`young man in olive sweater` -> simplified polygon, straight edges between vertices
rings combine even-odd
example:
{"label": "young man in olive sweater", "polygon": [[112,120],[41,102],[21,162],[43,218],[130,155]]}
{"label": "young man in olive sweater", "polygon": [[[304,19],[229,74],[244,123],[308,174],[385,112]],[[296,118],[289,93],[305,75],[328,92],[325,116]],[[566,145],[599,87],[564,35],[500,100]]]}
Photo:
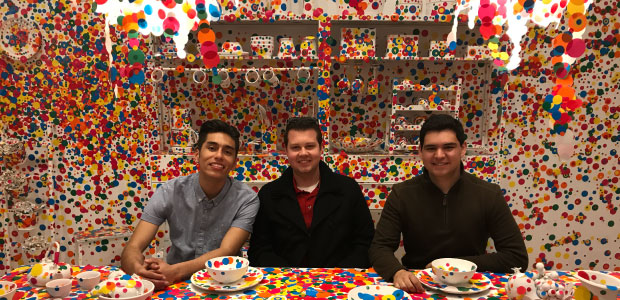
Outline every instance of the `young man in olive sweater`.
{"label": "young man in olive sweater", "polygon": [[[394,186],[388,198],[377,226],[374,238],[369,251],[370,260],[378,274],[387,280],[392,280],[395,286],[408,292],[423,292],[423,287],[413,273],[405,269],[425,269],[435,259],[445,257],[462,258],[476,263],[479,271],[510,272],[512,267],[521,267],[524,271],[528,265],[528,256],[522,236],[498,185],[484,181],[465,171],[461,161],[466,152],[465,133],[459,121],[448,115],[432,115],[424,124],[420,133],[420,154],[424,167],[423,174]],[[405,251],[401,264],[393,254],[400,242],[402,232]],[[489,236],[493,239],[497,253],[485,253]]]}

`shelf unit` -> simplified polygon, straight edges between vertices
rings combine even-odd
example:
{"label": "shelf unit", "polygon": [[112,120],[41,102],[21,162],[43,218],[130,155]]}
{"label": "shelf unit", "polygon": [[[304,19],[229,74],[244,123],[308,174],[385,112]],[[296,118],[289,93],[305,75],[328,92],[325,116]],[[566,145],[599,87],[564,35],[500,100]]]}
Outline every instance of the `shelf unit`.
{"label": "shelf unit", "polygon": [[431,115],[441,113],[446,114],[450,114],[457,118],[459,113],[461,99],[462,79],[458,78],[454,84],[448,86],[436,84],[429,86],[424,86],[405,80],[394,79],[392,91],[392,107],[390,119],[388,149],[390,154],[401,151],[405,152],[418,151],[419,147],[417,141],[419,138],[419,132],[425,119]]}
{"label": "shelf unit", "polygon": [[[421,128],[420,124],[399,124],[398,117],[411,117],[441,113],[450,113],[458,117],[461,101],[462,80],[470,80],[463,78],[457,82],[451,82],[437,73],[439,91],[433,91],[433,87],[424,86],[405,81],[393,80],[397,76],[405,76],[394,72],[402,65],[411,68],[411,64],[419,64],[427,76],[430,69],[448,69],[474,63],[482,70],[482,78],[488,78],[492,64],[490,59],[475,59],[466,56],[465,44],[458,46],[454,57],[429,57],[429,43],[447,33],[453,25],[452,21],[445,22],[416,17],[409,20],[394,21],[386,16],[372,20],[343,19],[335,18],[325,21],[313,19],[277,19],[269,23],[262,20],[246,20],[238,19],[233,22],[222,21],[212,23],[212,29],[218,33],[218,42],[237,41],[242,45],[243,51],[250,52],[250,35],[270,35],[276,37],[274,45],[273,58],[268,59],[250,56],[234,57],[223,57],[217,72],[229,72],[237,82],[242,81],[244,73],[249,69],[255,69],[262,73],[266,70],[271,69],[280,75],[288,72],[289,78],[293,78],[296,71],[300,68],[312,68],[313,83],[309,87],[313,94],[303,101],[311,101],[312,111],[324,128],[325,152],[332,154],[330,142],[335,136],[331,131],[339,121],[332,119],[335,99],[341,97],[340,102],[348,96],[335,93],[334,81],[329,82],[320,77],[328,71],[333,80],[335,74],[334,65],[339,64],[346,66],[340,71],[346,74],[347,65],[360,66],[364,68],[373,68],[380,65],[387,70],[379,73],[394,82],[392,89],[385,83],[378,92],[381,96],[376,99],[382,101],[383,117],[379,121],[381,130],[366,134],[370,137],[384,139],[385,143],[373,151],[373,155],[394,155],[394,151],[417,151],[416,143],[409,143],[401,148],[396,142],[396,136],[404,134],[412,138],[418,135]],[[376,33],[375,48],[375,56],[359,58],[346,58],[339,55],[342,28],[374,28]],[[319,59],[297,58],[278,58],[278,37],[293,37],[297,46],[304,36],[316,36],[317,50],[321,53],[321,43],[332,40],[328,44],[332,54]],[[386,37],[390,34],[411,34],[420,36],[416,56],[392,58],[385,57],[387,41]],[[183,59],[177,58],[173,47],[156,42],[154,48],[160,48],[150,56],[154,69],[172,70]],[[398,103],[398,95],[402,92],[411,92],[427,98],[434,93],[438,93],[440,97],[447,98],[446,94],[450,94],[451,104],[435,107],[421,106],[416,103]],[[207,85],[214,69],[206,69],[201,64],[201,60],[197,57],[195,62],[189,64],[185,61],[185,73],[190,72],[188,81],[192,81],[192,72],[205,80],[203,84]],[[275,146],[270,148],[264,147],[270,142],[262,138],[260,150],[239,153],[256,156],[280,152]],[[199,46],[195,42],[191,32],[189,42],[185,49],[188,54],[197,54]],[[160,117],[169,119],[170,109],[166,103],[160,103]],[[364,80],[365,87],[375,76],[365,75]],[[166,144],[170,140],[163,129],[162,143]],[[462,18],[457,26],[464,27],[458,30],[463,33],[466,24]],[[479,97],[482,102],[487,102],[486,92],[481,92]],[[365,102],[359,94],[353,93],[358,102]],[[275,33],[274,26],[281,26],[285,30]],[[281,133],[279,129],[268,132],[273,136]],[[256,87],[251,89],[258,94],[263,88]],[[241,142],[256,141],[256,136]],[[161,150],[170,149],[170,145],[162,146]],[[276,114],[270,107],[266,106],[268,112]],[[486,138],[482,141],[476,144],[486,145]],[[483,123],[481,132],[485,132],[486,127]],[[256,114],[251,107],[249,114]],[[356,122],[356,119],[349,119],[349,123]],[[324,101],[326,93],[329,101]],[[163,92],[156,88],[156,93]],[[272,119],[274,123],[281,120]],[[469,92],[472,87],[466,87]],[[350,83],[353,77],[349,76]],[[235,89],[234,83],[231,89]],[[163,120],[167,124],[171,122]]]}

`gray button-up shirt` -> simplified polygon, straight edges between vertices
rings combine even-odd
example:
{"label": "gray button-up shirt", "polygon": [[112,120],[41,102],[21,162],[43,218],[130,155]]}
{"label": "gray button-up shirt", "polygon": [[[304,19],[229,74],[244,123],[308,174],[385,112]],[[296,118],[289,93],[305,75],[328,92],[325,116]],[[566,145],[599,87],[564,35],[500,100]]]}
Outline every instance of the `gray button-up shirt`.
{"label": "gray button-up shirt", "polygon": [[178,177],[165,183],[156,190],[142,213],[141,220],[154,224],[158,226],[167,220],[170,228],[169,234],[172,245],[167,257],[167,263],[173,264],[190,260],[196,258],[209,251],[219,248],[222,240],[230,227],[236,227],[252,233],[252,226],[259,207],[258,195],[248,186],[236,180],[229,178],[219,194],[212,199],[208,198],[200,186],[198,173],[194,173],[187,176]]}

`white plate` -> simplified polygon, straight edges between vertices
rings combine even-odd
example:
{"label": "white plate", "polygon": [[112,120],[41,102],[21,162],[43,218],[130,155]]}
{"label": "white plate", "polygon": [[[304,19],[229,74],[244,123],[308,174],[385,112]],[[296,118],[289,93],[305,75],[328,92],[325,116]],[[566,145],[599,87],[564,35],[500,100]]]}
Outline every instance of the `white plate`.
{"label": "white plate", "polygon": [[406,300],[404,299],[412,300],[408,293],[405,292],[392,286],[374,285],[368,285],[364,286],[359,286],[351,290],[348,294],[348,300],[359,300],[376,299],[376,296],[383,296],[390,295],[394,296],[393,300]]}
{"label": "white plate", "polygon": [[205,269],[198,271],[191,276],[191,283],[198,288],[208,291],[227,292],[243,290],[254,286],[261,282],[263,275],[262,271],[253,267],[249,267],[247,272],[240,280],[230,283],[222,283],[215,280],[210,277],[207,270]]}
{"label": "white plate", "polygon": [[455,294],[473,294],[482,292],[488,290],[492,285],[490,279],[485,276],[481,273],[476,273],[470,281],[462,285],[458,286],[453,286],[445,284],[437,279],[437,277],[432,271],[429,267],[428,269],[422,270],[416,272],[416,276],[420,281],[423,284],[433,289],[439,290],[446,293]]}
{"label": "white plate", "polygon": [[8,56],[14,60],[19,60],[23,57],[29,59],[37,53],[41,49],[42,39],[41,31],[34,21],[24,18],[10,18],[2,23],[2,27],[0,29],[0,48],[2,48]]}

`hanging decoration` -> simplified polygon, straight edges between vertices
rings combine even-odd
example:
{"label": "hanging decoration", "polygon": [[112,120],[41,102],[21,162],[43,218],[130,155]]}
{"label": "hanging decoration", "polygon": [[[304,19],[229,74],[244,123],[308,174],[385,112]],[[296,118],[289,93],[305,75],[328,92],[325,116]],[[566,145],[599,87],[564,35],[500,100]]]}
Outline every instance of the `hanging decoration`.
{"label": "hanging decoration", "polygon": [[[143,68],[146,54],[140,49],[140,34],[145,35],[151,34],[161,38],[167,42],[175,42],[177,56],[182,59],[187,58],[190,62],[201,57],[206,68],[215,68],[220,62],[215,41],[215,35],[210,26],[210,22],[219,20],[222,14],[222,8],[217,0],[137,0],[125,2],[121,0],[96,0],[96,12],[106,15],[106,26],[117,25],[127,34],[127,43],[129,50],[128,58],[129,62],[128,71],[124,72],[130,83],[135,84],[141,84],[145,77]],[[198,31],[198,39],[200,43],[200,53],[196,56],[186,53],[185,48],[190,31]]]}
{"label": "hanging decoration", "polygon": [[[539,26],[546,27],[552,23],[559,24],[561,19],[566,15],[568,19],[568,30],[562,32],[552,40],[553,48],[550,61],[555,75],[554,80],[555,86],[550,94],[545,97],[543,108],[549,113],[551,125],[556,133],[563,134],[568,128],[569,123],[575,110],[582,106],[582,101],[576,98],[571,68],[576,59],[584,53],[586,47],[582,37],[586,29],[586,19],[585,14],[592,2],[591,0],[460,0],[454,13],[454,24],[447,40],[451,49],[456,49],[456,34],[458,22],[458,15],[468,9],[468,25],[471,30],[477,17],[480,21],[480,32],[483,38],[488,41],[488,46],[491,50],[495,65],[505,70],[512,70],[518,67],[521,61],[521,49],[520,42],[528,30],[527,24],[529,20]],[[512,47],[511,54],[500,49],[499,40],[504,33],[509,37]]]}

